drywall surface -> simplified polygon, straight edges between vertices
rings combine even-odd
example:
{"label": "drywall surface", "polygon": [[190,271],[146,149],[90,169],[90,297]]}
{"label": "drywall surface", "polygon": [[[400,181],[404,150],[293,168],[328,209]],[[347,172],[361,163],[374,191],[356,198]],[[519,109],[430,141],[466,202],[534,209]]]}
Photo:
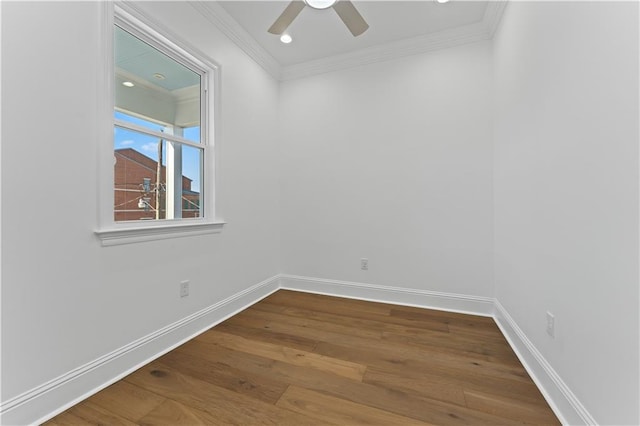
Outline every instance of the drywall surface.
{"label": "drywall surface", "polygon": [[[638,217],[638,117],[638,4],[634,2],[511,2],[507,8],[501,26],[494,39],[495,100],[494,189],[495,204],[495,269],[496,297],[598,424],[638,424],[638,356]],[[555,315],[555,339],[546,334],[546,311]]]}
{"label": "drywall surface", "polygon": [[[2,395],[3,402],[279,273],[279,198],[276,139],[277,83],[188,4],[157,2],[138,5],[155,19],[219,63],[222,70],[220,128],[217,198],[227,224],[221,234],[189,237],[103,248],[94,234],[97,225],[96,124],[105,117],[98,117],[96,76],[110,52],[99,52],[102,2],[9,2],[2,5]],[[190,297],[179,298],[179,281],[190,279]]]}
{"label": "drywall surface", "polygon": [[[280,126],[283,158],[282,207],[283,272],[287,274],[469,295],[492,296],[491,255],[492,228],[491,149],[491,47],[488,41],[281,83]],[[360,270],[360,258],[368,258],[368,271]]]}

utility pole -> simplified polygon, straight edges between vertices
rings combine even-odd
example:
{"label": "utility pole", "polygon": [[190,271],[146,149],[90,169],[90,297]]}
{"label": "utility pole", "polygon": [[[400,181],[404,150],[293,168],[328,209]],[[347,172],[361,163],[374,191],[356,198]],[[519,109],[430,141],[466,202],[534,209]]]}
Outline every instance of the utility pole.
{"label": "utility pole", "polygon": [[160,199],[161,177],[161,171],[163,158],[162,157],[163,145],[163,141],[161,138],[158,143],[158,158],[156,174],[155,196],[156,214],[156,220],[160,218]]}

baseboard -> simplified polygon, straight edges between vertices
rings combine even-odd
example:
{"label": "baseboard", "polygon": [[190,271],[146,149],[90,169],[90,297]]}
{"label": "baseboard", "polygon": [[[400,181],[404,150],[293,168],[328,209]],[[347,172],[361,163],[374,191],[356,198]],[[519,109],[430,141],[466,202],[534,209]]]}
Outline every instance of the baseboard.
{"label": "baseboard", "polygon": [[562,424],[577,425],[596,425],[597,423],[571,390],[555,371],[524,333],[503,306],[496,299],[495,304],[495,320],[510,345]]}
{"label": "baseboard", "polygon": [[463,313],[484,316],[493,316],[493,298],[430,291],[400,287],[395,287],[333,280],[290,275],[280,275],[280,288],[285,289],[363,300],[432,309]]}
{"label": "baseboard", "polygon": [[245,290],[152,333],[63,375],[7,401],[3,401],[0,411],[0,423],[8,425],[39,424],[51,418],[82,400],[106,387],[146,364],[274,292],[279,289],[279,276],[274,276]]}

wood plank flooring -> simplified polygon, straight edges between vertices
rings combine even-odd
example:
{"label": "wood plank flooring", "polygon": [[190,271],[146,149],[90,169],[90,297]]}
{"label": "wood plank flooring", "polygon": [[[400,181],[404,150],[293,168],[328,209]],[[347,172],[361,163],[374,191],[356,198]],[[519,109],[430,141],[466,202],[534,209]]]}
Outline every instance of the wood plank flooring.
{"label": "wood plank flooring", "polygon": [[355,425],[560,424],[501,334],[493,319],[467,315],[280,290],[267,298],[149,364],[49,421],[47,425],[218,425]]}

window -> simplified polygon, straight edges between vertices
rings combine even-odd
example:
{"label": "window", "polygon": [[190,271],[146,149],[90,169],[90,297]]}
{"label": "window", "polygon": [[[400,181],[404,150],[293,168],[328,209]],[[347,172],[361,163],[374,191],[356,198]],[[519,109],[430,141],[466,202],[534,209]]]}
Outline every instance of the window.
{"label": "window", "polygon": [[200,208],[185,210],[183,201],[194,200],[193,205],[199,206],[203,168],[202,160],[207,146],[202,139],[202,115],[206,113],[202,100],[206,95],[205,85],[206,73],[183,60],[179,61],[116,24],[114,30],[114,79],[115,97],[114,120],[115,124],[114,137],[115,170],[114,177],[114,221],[178,219],[200,217]]}
{"label": "window", "polygon": [[[142,229],[145,236],[142,240],[162,238],[176,234],[198,232],[223,223],[215,218],[213,198],[213,104],[209,87],[214,86],[217,69],[211,62],[193,54],[117,6],[112,28],[112,69],[109,99],[113,99],[111,115],[113,137],[110,150],[112,173],[102,173],[102,180],[109,178],[108,195],[110,213],[106,215],[107,203],[103,199],[101,209],[101,229],[96,232],[105,246],[122,237],[129,243],[140,239],[135,236]],[[107,185],[103,181],[100,192],[105,192]],[[100,164],[106,169],[106,160]]]}

